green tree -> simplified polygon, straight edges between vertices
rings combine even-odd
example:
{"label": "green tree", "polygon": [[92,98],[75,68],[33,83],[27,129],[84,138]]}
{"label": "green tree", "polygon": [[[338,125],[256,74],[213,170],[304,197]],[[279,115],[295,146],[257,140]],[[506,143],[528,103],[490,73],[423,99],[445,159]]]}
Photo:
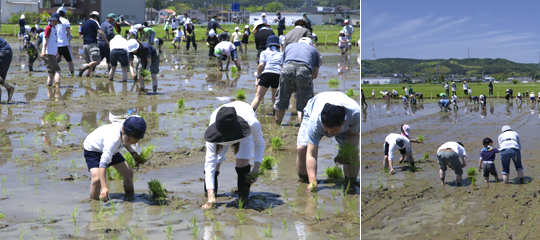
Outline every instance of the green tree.
{"label": "green tree", "polygon": [[362,70],[361,75],[361,77],[365,77],[365,74]]}
{"label": "green tree", "polygon": [[44,12],[40,14],[40,20],[43,22],[47,23],[48,19],[50,18],[50,14],[46,13],[48,12]]}
{"label": "green tree", "polygon": [[519,83],[518,82],[518,80],[515,79],[511,81],[514,83],[515,84]]}
{"label": "green tree", "polygon": [[176,12],[176,7],[175,6],[171,6],[166,9],[174,10],[172,11]]}
{"label": "green tree", "polygon": [[250,6],[246,8],[246,10],[252,13],[258,12],[263,10],[263,6],[256,6],[250,5]]}
{"label": "green tree", "polygon": [[[188,4],[184,3],[180,3],[176,5],[175,6],[177,15],[181,15],[188,10],[192,9],[191,8]],[[203,12],[202,9],[201,12]]]}
{"label": "green tree", "polygon": [[71,19],[72,15],[72,14],[73,13],[68,10],[66,10],[66,15],[67,19]]}
{"label": "green tree", "polygon": [[282,3],[276,2],[270,2],[272,3],[268,3],[265,7],[264,10],[270,12],[275,12],[282,11],[282,10],[284,7]]}

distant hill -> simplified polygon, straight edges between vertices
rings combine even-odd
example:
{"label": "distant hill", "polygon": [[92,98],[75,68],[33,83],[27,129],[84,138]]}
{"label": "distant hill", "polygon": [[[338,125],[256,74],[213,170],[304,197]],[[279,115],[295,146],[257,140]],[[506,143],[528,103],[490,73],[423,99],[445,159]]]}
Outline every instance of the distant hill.
{"label": "distant hill", "polygon": [[[495,59],[485,58],[469,58],[465,59],[438,59],[439,70],[439,74],[448,75],[478,76],[483,75],[494,75],[503,77],[508,76],[532,76],[536,78],[540,77],[540,70],[537,64],[530,64],[518,63],[505,59],[499,58]],[[424,60],[418,59],[396,58],[382,58],[375,61],[367,60],[362,60],[362,70],[364,74],[401,73],[414,75],[435,76],[436,72],[437,60],[433,59]]]}

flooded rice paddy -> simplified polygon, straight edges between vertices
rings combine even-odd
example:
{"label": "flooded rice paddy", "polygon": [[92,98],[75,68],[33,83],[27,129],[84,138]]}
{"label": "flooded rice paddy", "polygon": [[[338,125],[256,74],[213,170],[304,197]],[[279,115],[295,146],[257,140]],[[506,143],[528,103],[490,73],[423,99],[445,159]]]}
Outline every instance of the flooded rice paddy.
{"label": "flooded rice paddy", "polygon": [[[237,88],[246,91],[246,101],[251,102],[255,95],[256,52],[250,43],[248,55],[239,55],[243,70],[237,73],[219,71],[215,60],[208,60],[206,47],[193,51],[167,49],[168,43],[163,48],[160,66],[158,95],[138,95],[138,86],[132,79],[127,82],[109,81],[105,66],[99,65],[91,78],[68,77],[67,62],[61,61],[62,85],[59,91],[46,86],[46,73],[42,61],[38,59],[34,64],[35,73],[29,74],[26,67],[27,55],[18,50],[21,45],[15,38],[7,37],[15,54],[6,80],[17,88],[12,103],[0,105],[0,118],[3,124],[0,130],[0,176],[2,180],[0,198],[0,212],[6,216],[0,219],[0,236],[6,238],[65,239],[256,239],[269,236],[278,239],[360,239],[359,195],[345,196],[342,185],[329,181],[323,176],[325,167],[333,165],[333,158],[337,152],[334,140],[328,139],[322,141],[318,172],[321,187],[317,195],[305,193],[306,185],[298,183],[295,165],[297,127],[291,127],[298,122],[293,106],[287,113],[284,120],[289,126],[280,127],[273,124],[271,97],[268,92],[258,111],[267,147],[274,136],[281,136],[285,143],[281,150],[266,150],[265,156],[274,156],[278,161],[277,166],[270,170],[251,188],[250,206],[242,212],[232,203],[236,198],[236,176],[232,154],[221,168],[217,209],[203,212],[200,207],[206,202],[203,190],[203,167],[205,153],[203,135],[213,110],[221,104],[234,100]],[[104,203],[89,200],[90,175],[85,164],[82,144],[86,136],[96,128],[128,113],[136,113],[145,117],[148,124],[147,135],[139,143],[138,150],[150,144],[157,146],[147,163],[135,170],[135,199],[125,199],[121,180],[109,180],[111,201]],[[319,78],[314,81],[316,93],[331,90],[345,91],[350,88],[359,91],[359,66],[356,61],[357,52],[345,56],[323,50],[324,65],[320,69]],[[168,191],[168,200],[155,201],[149,196],[147,182],[154,178],[159,179]],[[76,70],[83,62],[81,40],[73,40],[72,45]],[[331,78],[338,78],[341,84],[330,89],[326,82]],[[176,103],[179,98],[185,98],[185,109],[179,109]],[[121,72],[119,67],[114,78],[121,79]],[[2,101],[8,98],[4,90]]]}
{"label": "flooded rice paddy", "polygon": [[[530,105],[528,101],[519,104],[512,102],[508,104],[503,99],[488,99],[486,108],[475,105],[465,105],[465,101],[460,99],[458,111],[441,112],[435,100],[429,100],[413,109],[403,107],[400,100],[385,101],[368,99],[369,106],[363,110],[362,118],[361,159],[362,192],[361,199],[361,234],[363,239],[539,239],[540,233],[537,225],[540,195],[537,179],[540,162],[536,158],[539,154],[537,129],[540,124],[539,108],[537,104]],[[502,126],[509,124],[520,136],[522,143],[522,157],[526,183],[520,186],[518,176],[512,163],[510,167],[510,184],[496,183],[491,175],[489,183],[484,183],[482,175],[476,175],[476,179],[467,176],[466,170],[472,167],[478,168],[478,162],[483,138],[490,137],[495,141],[494,147],[498,147],[497,139]],[[399,134],[399,126],[406,123],[410,125],[412,138],[422,134],[425,138],[425,143],[412,143],[413,154],[419,168],[416,172],[410,172],[408,166],[398,164],[399,156],[394,156],[395,175],[383,172],[383,145],[386,135],[393,132]],[[441,186],[438,171],[439,167],[436,155],[437,148],[447,141],[461,141],[464,145],[468,155],[461,188],[455,186],[455,173],[451,170],[447,171],[446,184]],[[502,168],[498,154],[495,164],[501,180]]]}

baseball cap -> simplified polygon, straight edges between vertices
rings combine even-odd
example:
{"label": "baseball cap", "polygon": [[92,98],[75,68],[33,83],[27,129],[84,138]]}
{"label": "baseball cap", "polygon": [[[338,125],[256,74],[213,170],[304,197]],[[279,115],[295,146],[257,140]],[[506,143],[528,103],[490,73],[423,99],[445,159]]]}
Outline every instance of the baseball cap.
{"label": "baseball cap", "polygon": [[344,30],[340,30],[340,34],[342,33],[346,33],[345,32]]}
{"label": "baseball cap", "polygon": [[136,39],[131,39],[127,41],[127,48],[128,52],[132,52],[138,49],[139,45],[139,44]]}
{"label": "baseball cap", "polygon": [[298,40],[299,44],[300,42],[308,44],[311,44],[309,45],[313,44],[312,39],[308,37],[303,37]]}
{"label": "baseball cap", "polygon": [[113,13],[109,13],[108,15],[108,19],[109,17],[112,18],[115,22],[117,20],[117,16]]}
{"label": "baseball cap", "polygon": [[249,28],[249,25],[245,25],[244,29],[245,28]]}
{"label": "baseball cap", "polygon": [[146,124],[145,120],[141,117],[136,115],[134,115],[129,117],[123,122],[124,133],[138,139],[142,139],[146,131]]}
{"label": "baseball cap", "polygon": [[210,29],[209,34],[209,36],[215,36],[216,34],[214,30],[212,29]]}
{"label": "baseball cap", "polygon": [[99,12],[95,11],[93,11],[89,14],[92,15],[94,15],[99,17]]}
{"label": "baseball cap", "polygon": [[239,27],[235,27],[235,31],[240,29],[239,28]]}
{"label": "baseball cap", "polygon": [[218,48],[216,48],[214,52],[214,54],[216,57],[220,57],[222,53],[222,50]]}
{"label": "baseball cap", "polygon": [[326,103],[323,108],[320,115],[322,124],[326,127],[331,128],[337,127],[342,125],[344,120],[345,120],[346,114],[346,109],[344,106],[330,103]]}
{"label": "baseball cap", "polygon": [[345,19],[344,23],[348,23],[350,21],[347,19]]}
{"label": "baseball cap", "polygon": [[302,15],[306,15],[306,12],[303,12]]}
{"label": "baseball cap", "polygon": [[[410,126],[406,124],[405,123],[402,127],[402,130],[409,138],[410,134]],[[412,94],[411,96],[413,96]]]}

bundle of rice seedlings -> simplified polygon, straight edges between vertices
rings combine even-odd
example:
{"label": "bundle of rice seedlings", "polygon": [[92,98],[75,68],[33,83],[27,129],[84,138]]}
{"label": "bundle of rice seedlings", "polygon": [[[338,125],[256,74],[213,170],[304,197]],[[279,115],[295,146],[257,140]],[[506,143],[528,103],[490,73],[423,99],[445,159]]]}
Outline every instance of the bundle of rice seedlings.
{"label": "bundle of rice seedlings", "polygon": [[238,68],[236,66],[232,66],[231,68],[231,72],[234,73],[238,72]]}
{"label": "bundle of rice seedlings", "polygon": [[185,105],[185,100],[183,98],[179,98],[177,102],[177,104],[178,108],[183,109],[184,109]]}
{"label": "bundle of rice seedlings", "polygon": [[345,142],[340,145],[339,148],[338,153],[334,160],[336,162],[334,163],[342,164],[346,164],[350,163],[359,158],[359,151],[357,146],[349,142]]}
{"label": "bundle of rice seedlings", "polygon": [[477,174],[477,169],[474,167],[472,167],[467,170],[467,175],[470,176],[476,176]]}
{"label": "bundle of rice seedlings", "polygon": [[140,69],[139,72],[140,76],[142,77],[144,81],[151,81],[151,76],[150,78],[151,74],[150,71],[149,71],[145,69]]}
{"label": "bundle of rice seedlings", "polygon": [[340,83],[338,79],[329,79],[327,83],[330,87],[336,87]]}
{"label": "bundle of rice seedlings", "polygon": [[273,137],[271,141],[271,146],[273,150],[276,150],[281,148],[284,144],[284,142],[280,136],[275,136],[277,137]]}
{"label": "bundle of rice seedlings", "polygon": [[334,166],[330,167],[327,167],[325,170],[325,174],[328,178],[333,179],[342,179],[344,176],[342,169],[338,166]]}
{"label": "bundle of rice seedlings", "polygon": [[167,196],[165,191],[160,181],[156,179],[150,179],[152,180],[148,182],[149,194],[153,196],[152,197],[153,199],[157,199],[166,198]]}
{"label": "bundle of rice seedlings", "polygon": [[424,136],[422,135],[418,135],[417,140],[422,143],[423,141],[424,143]]}
{"label": "bundle of rice seedlings", "polygon": [[235,95],[237,99],[243,99],[247,98],[245,96],[245,94],[243,89],[238,89],[236,95]]}
{"label": "bundle of rice seedlings", "polygon": [[272,168],[276,165],[276,161],[274,157],[269,156],[265,156],[262,161],[261,165],[261,169],[265,169],[267,170],[274,169]]}

